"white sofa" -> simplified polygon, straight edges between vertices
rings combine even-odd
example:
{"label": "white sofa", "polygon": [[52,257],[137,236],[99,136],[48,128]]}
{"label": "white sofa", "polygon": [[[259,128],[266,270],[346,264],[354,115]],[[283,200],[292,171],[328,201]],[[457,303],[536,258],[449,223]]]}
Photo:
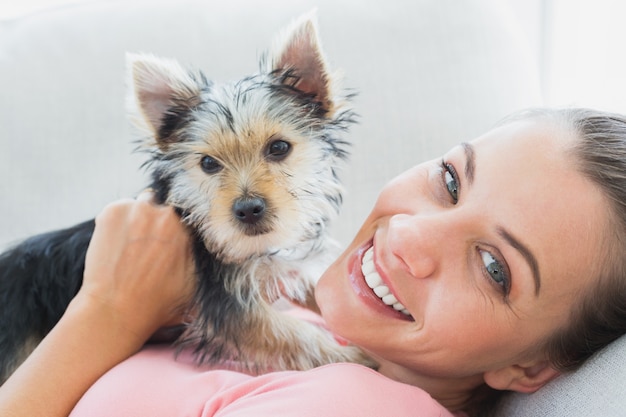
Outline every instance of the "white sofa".
{"label": "white sofa", "polygon": [[[475,137],[512,110],[542,104],[538,65],[522,31],[505,2],[497,0],[416,0],[398,1],[304,0],[154,1],[98,1],[55,9],[0,23],[0,247],[32,234],[69,225],[94,216],[109,200],[136,194],[147,181],[140,169],[142,155],[133,155],[132,133],[124,112],[125,80],[125,52],[152,52],[204,70],[210,79],[233,80],[256,71],[259,55],[270,46],[274,35],[293,18],[316,7],[323,46],[333,68],[343,69],[345,84],[360,92],[354,104],[362,119],[349,135],[355,143],[349,170],[344,173],[347,190],[343,212],[333,232],[340,241],[346,244],[370,208],[379,189],[390,177],[419,162],[439,155],[460,141]],[[500,416],[626,416],[626,338],[621,338],[577,373],[559,378],[535,395],[509,395],[500,412]]]}

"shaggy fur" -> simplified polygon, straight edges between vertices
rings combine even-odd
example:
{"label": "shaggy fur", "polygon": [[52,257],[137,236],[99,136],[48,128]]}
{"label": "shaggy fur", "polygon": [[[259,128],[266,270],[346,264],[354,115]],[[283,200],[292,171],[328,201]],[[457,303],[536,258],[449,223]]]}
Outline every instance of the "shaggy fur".
{"label": "shaggy fur", "polygon": [[[129,113],[143,135],[139,148],[147,153],[152,185],[159,201],[175,207],[193,234],[198,283],[194,309],[198,315],[178,339],[180,346],[194,348],[200,363],[235,360],[256,371],[272,369],[305,369],[336,361],[364,361],[362,354],[357,348],[340,346],[326,331],[276,310],[271,304],[281,296],[302,304],[310,299],[316,279],[335,256],[334,245],[327,235],[328,222],[336,216],[342,200],[342,189],[336,170],[347,158],[348,144],[342,137],[356,116],[346,104],[350,96],[336,97],[327,65],[320,48],[314,21],[309,16],[294,23],[284,36],[277,51],[261,62],[260,73],[229,84],[214,84],[201,73],[184,70],[177,62],[148,55],[129,55]],[[94,228],[93,220],[68,229],[35,236],[0,255],[0,381],[6,379],[61,317],[67,305],[81,285],[86,250]]]}

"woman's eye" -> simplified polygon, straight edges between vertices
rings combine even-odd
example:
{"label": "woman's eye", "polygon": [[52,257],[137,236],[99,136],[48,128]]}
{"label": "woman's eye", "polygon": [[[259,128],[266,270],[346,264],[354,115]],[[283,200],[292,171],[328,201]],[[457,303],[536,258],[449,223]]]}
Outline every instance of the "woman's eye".
{"label": "woman's eye", "polygon": [[480,253],[484,266],[486,273],[491,280],[496,284],[501,287],[504,293],[508,295],[509,281],[508,275],[504,266],[490,253],[481,249]]}
{"label": "woman's eye", "polygon": [[456,171],[453,166],[447,163],[442,162],[443,172],[443,179],[448,192],[452,199],[454,204],[458,203],[459,193],[459,184],[458,177]]}

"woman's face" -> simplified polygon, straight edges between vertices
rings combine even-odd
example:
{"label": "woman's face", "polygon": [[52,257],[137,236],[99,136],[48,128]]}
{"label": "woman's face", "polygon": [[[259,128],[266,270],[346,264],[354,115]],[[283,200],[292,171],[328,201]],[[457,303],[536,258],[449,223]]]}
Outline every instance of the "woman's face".
{"label": "woman's face", "polygon": [[328,324],[335,332],[367,350],[381,362],[381,369],[410,384],[424,378],[482,383],[485,373],[513,365],[531,364],[543,355],[537,349],[541,341],[568,322],[568,314],[581,292],[592,285],[602,249],[601,237],[608,221],[601,192],[575,170],[571,157],[565,154],[573,139],[566,133],[539,122],[521,121],[501,127],[468,144],[455,147],[440,160],[424,163],[400,175],[383,189],[370,215],[350,246],[322,277],[316,290],[317,301]]}

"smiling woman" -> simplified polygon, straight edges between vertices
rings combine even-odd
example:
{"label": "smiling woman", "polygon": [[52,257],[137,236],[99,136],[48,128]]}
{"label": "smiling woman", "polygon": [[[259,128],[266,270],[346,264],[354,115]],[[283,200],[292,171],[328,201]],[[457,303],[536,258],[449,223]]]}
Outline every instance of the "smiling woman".
{"label": "smiling woman", "polygon": [[[581,318],[574,315],[584,296],[593,292],[601,280],[597,265],[608,265],[603,249],[615,225],[608,197],[596,183],[578,169],[589,164],[573,151],[582,140],[572,121],[576,117],[609,119],[601,114],[564,111],[529,115],[508,122],[472,142],[456,147],[444,156],[443,162],[431,161],[411,169],[388,183],[352,244],[321,278],[315,295],[327,324],[338,334],[360,346],[379,361],[381,374],[421,387],[451,409],[469,409],[473,392],[484,384],[496,390],[535,391],[560,373],[564,352],[555,355],[550,346],[553,335],[568,331]],[[623,333],[623,322],[610,332],[613,339]],[[620,118],[614,121],[626,126]]]}
{"label": "smiling woman", "polygon": [[[376,370],[353,364],[333,364],[307,371],[272,372],[258,376],[236,372],[237,363],[197,367],[189,350],[175,356],[173,347],[146,347],[134,354],[157,327],[178,322],[180,311],[160,308],[189,298],[185,232],[172,210],[149,203],[147,198],[113,204],[98,217],[85,268],[85,284],[58,325],[0,390],[0,414],[31,415],[33,404],[42,404],[64,416],[86,389],[71,416],[144,415],[187,415],[191,412],[211,416],[271,415],[292,416],[347,415],[374,416],[481,416],[491,411],[501,391],[535,392],[563,371],[577,368],[587,357],[626,332],[626,291],[623,254],[626,231],[626,195],[621,197],[626,183],[626,117],[586,110],[532,111],[511,119],[473,141],[456,146],[442,157],[416,166],[388,182],[354,240],[323,275],[316,288],[316,300],[325,323],[339,340],[359,346],[378,362]],[[147,251],[137,251],[136,241],[146,242]],[[62,385],[62,395],[49,394]],[[78,351],[81,364],[74,364]]]}

